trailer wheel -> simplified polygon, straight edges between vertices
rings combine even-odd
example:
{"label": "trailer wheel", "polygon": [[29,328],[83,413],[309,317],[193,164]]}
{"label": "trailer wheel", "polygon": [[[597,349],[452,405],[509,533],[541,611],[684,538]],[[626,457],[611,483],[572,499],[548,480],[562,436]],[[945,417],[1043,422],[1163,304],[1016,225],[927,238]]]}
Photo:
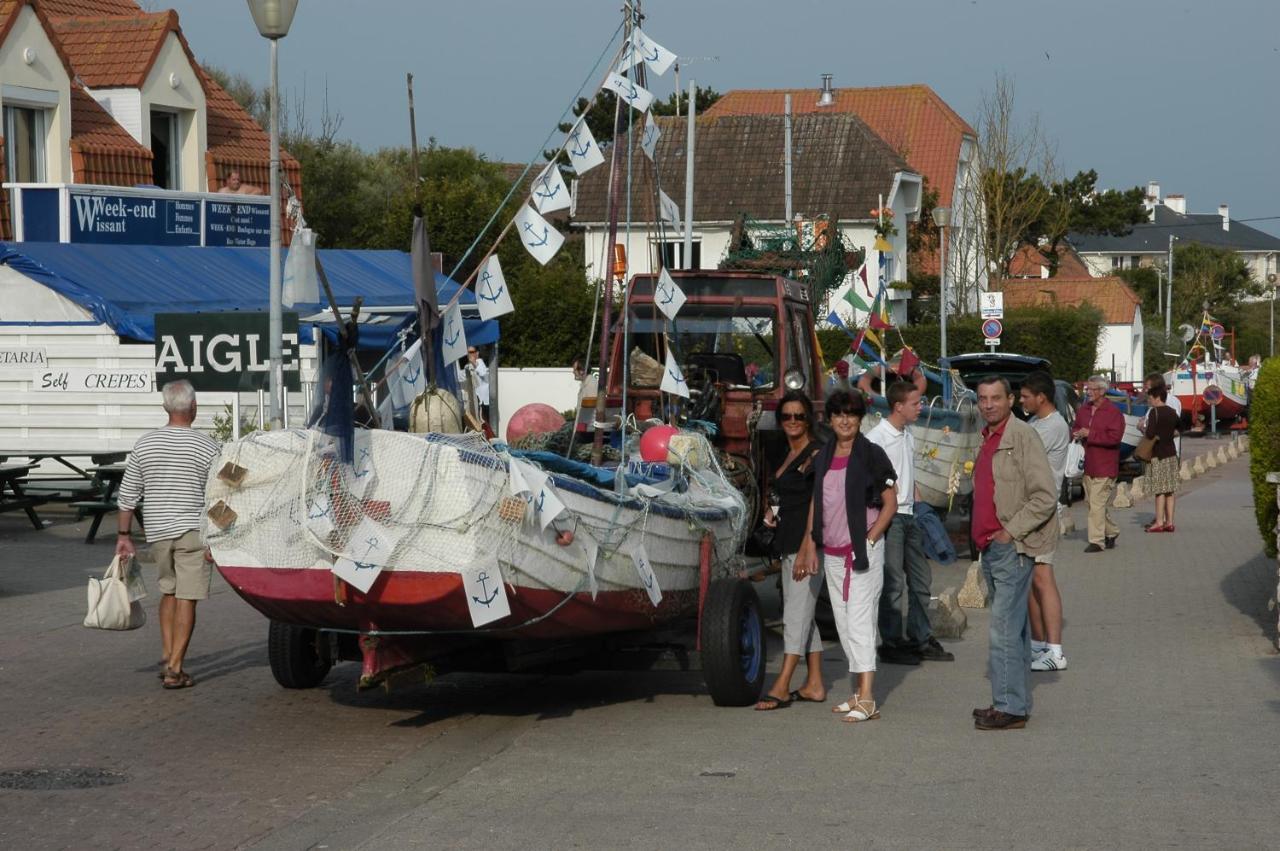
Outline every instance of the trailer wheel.
{"label": "trailer wheel", "polygon": [[268,649],[269,662],[272,674],[280,686],[291,689],[307,689],[319,686],[331,668],[333,663],[326,648],[321,644],[321,634],[316,630],[273,621],[269,622]]}
{"label": "trailer wheel", "polygon": [[757,701],[763,687],[765,672],[765,651],[763,625],[758,598],[754,589],[747,582],[737,579],[723,578],[713,582],[709,588],[702,619],[702,662],[705,682],[715,704],[721,706],[745,706]]}

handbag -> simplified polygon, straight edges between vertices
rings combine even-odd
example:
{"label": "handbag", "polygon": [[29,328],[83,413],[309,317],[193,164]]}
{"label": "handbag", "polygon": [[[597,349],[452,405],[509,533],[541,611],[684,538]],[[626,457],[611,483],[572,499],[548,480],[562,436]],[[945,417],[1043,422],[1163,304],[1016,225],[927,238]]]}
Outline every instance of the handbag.
{"label": "handbag", "polygon": [[1144,462],[1149,462],[1152,460],[1158,437],[1144,437],[1139,441],[1132,455],[1138,460]]}
{"label": "handbag", "polygon": [[[120,557],[116,555],[101,580],[92,578],[88,579],[87,594],[88,609],[83,625],[88,628],[112,630],[130,630],[142,627],[146,621],[146,612],[135,597],[139,587],[136,583],[132,592],[125,579],[125,567]],[[126,559],[132,579],[137,566],[133,559]]]}

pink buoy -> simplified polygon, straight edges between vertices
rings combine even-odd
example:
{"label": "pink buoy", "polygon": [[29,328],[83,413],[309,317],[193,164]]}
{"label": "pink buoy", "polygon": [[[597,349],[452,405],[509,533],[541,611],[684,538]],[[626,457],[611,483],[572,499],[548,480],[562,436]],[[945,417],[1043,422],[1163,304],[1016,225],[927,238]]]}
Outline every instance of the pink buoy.
{"label": "pink buoy", "polygon": [[668,455],[668,445],[671,438],[680,432],[676,427],[665,425],[653,427],[644,432],[639,441],[639,446],[642,459],[647,462],[666,463]]}
{"label": "pink buoy", "polygon": [[530,434],[555,432],[564,425],[565,421],[562,415],[552,406],[542,403],[530,403],[518,409],[509,419],[506,430],[507,443],[513,443]]}

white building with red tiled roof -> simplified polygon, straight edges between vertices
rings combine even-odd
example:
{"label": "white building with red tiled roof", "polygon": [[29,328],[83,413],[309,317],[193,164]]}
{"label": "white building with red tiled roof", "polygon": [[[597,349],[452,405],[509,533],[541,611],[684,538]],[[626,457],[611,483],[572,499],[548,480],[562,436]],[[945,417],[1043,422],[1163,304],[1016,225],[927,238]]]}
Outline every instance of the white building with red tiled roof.
{"label": "white building with red tiled roof", "polygon": [[1117,381],[1141,381],[1144,375],[1144,328],[1141,310],[1141,299],[1122,279],[1115,277],[1092,278],[1086,275],[1076,278],[1055,277],[1047,279],[992,282],[991,289],[1004,292],[1003,302],[1005,310],[1023,307],[1080,307],[1088,302],[1102,314],[1102,326],[1098,342],[1096,369],[1102,373],[1113,373]]}
{"label": "white building with red tiled roof", "polygon": [[[176,11],[146,13],[132,0],[0,0],[0,106],[3,112],[0,178],[9,183],[84,184],[132,187],[146,185],[185,192],[216,192],[231,171],[240,171],[243,182],[266,188],[269,184],[269,136],[197,63],[180,27]],[[283,153],[281,169],[295,192],[301,194],[301,174],[297,161]],[[0,237],[12,238],[6,192]]]}

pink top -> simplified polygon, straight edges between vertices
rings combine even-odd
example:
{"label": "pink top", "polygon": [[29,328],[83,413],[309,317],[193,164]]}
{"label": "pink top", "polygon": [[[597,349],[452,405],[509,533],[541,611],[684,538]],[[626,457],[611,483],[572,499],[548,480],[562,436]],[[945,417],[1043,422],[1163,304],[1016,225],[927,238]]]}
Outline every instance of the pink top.
{"label": "pink top", "polygon": [[[833,458],[830,468],[822,483],[823,513],[823,547],[826,554],[844,558],[845,572],[842,591],[843,599],[847,602],[853,567],[854,554],[845,503],[845,488],[849,456]],[[867,529],[871,528],[879,516],[879,509],[868,506],[866,512]]]}

